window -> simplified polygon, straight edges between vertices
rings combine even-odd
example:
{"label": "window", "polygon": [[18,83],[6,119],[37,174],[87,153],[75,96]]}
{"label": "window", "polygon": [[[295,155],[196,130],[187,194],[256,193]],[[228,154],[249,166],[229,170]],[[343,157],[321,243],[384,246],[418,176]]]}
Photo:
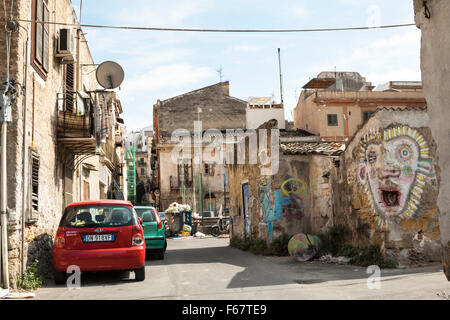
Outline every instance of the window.
{"label": "window", "polygon": [[88,181],[84,181],[83,184],[83,200],[87,201],[90,200],[90,185]]}
{"label": "window", "polygon": [[214,176],[214,164],[205,164],[205,175],[212,176]]}
{"label": "window", "polygon": [[[32,41],[31,60],[32,64],[41,77],[46,80],[49,69],[49,24],[38,23],[34,23],[32,26]],[[49,22],[49,17],[48,0],[32,0],[32,20],[40,21],[45,22]]]}
{"label": "window", "polygon": [[183,186],[183,182],[185,187],[191,187],[192,185],[192,160],[190,159],[178,159],[178,169],[177,167],[179,186]]}
{"label": "window", "polygon": [[38,211],[39,209],[39,174],[40,162],[40,158],[38,154],[34,152],[31,152],[31,182],[31,205],[32,211]]}
{"label": "window", "polygon": [[363,122],[366,122],[371,116],[374,112],[375,111],[363,111]]}
{"label": "window", "polygon": [[70,112],[74,112],[74,93],[75,89],[74,72],[74,64],[66,64],[65,67],[65,85],[64,89],[65,99],[65,111]]}
{"label": "window", "polygon": [[338,126],[338,119],[337,114],[328,114],[327,117],[328,122],[328,126]]}
{"label": "window", "polygon": [[145,176],[145,169],[143,168],[141,168],[141,176]]}

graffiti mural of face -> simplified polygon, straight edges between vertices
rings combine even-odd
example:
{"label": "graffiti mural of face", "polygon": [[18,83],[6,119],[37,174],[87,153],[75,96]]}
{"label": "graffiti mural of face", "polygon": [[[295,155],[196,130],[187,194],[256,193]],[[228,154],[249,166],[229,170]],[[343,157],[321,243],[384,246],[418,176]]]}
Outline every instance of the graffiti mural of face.
{"label": "graffiti mural of face", "polygon": [[408,137],[398,137],[398,138],[388,141],[380,145],[370,144],[367,149],[366,154],[366,168],[368,175],[368,183],[375,202],[385,217],[389,218],[393,216],[398,216],[403,212],[409,196],[409,192],[416,178],[416,172],[418,167],[419,153],[419,149],[415,141]]}
{"label": "graffiti mural of face", "polygon": [[398,216],[402,218],[414,216],[419,208],[421,196],[426,175],[432,174],[432,165],[428,155],[428,146],[422,135],[417,130],[412,130],[408,127],[397,127],[384,130],[382,138],[379,130],[372,132],[372,135],[367,136],[362,144],[361,164],[359,168],[358,175],[361,183],[366,186],[366,191],[371,205],[381,217],[383,223],[388,224],[388,220]]}

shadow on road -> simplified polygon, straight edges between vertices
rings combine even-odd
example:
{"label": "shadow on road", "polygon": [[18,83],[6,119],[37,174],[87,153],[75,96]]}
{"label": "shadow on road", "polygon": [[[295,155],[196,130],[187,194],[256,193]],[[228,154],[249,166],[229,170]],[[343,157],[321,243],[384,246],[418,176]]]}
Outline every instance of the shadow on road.
{"label": "shadow on road", "polygon": [[[187,264],[204,264],[217,263],[228,264],[245,268],[245,269],[234,276],[227,287],[230,288],[238,288],[292,284],[304,285],[322,283],[330,281],[355,280],[364,280],[369,278],[373,273],[366,273],[366,267],[347,265],[325,264],[318,261],[304,262],[299,262],[289,257],[272,257],[256,256],[249,252],[245,252],[229,246],[219,246],[217,247],[190,248],[171,250],[167,251],[164,262],[166,265]],[[381,270],[381,274],[382,278],[388,276],[395,276],[419,273],[431,273],[440,271],[440,264],[433,264],[427,267],[423,267],[404,269],[391,269]],[[387,281],[392,279],[381,279]]]}

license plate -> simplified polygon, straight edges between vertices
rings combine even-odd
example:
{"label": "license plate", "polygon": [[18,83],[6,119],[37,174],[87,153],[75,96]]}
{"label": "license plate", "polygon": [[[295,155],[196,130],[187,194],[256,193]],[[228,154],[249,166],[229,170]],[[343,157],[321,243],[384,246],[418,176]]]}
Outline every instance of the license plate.
{"label": "license plate", "polygon": [[97,234],[93,235],[84,235],[83,238],[83,242],[110,242],[114,241],[114,235],[112,234]]}

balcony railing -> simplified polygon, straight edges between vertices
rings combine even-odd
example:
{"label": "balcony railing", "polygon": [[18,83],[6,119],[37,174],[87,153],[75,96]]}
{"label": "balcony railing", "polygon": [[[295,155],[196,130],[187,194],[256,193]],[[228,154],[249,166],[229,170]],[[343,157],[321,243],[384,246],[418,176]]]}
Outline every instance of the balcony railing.
{"label": "balcony railing", "polygon": [[59,144],[76,154],[88,154],[95,153],[96,147],[96,140],[94,136],[94,120],[93,107],[89,95],[75,92],[68,94],[58,94],[58,116],[57,135]]}

